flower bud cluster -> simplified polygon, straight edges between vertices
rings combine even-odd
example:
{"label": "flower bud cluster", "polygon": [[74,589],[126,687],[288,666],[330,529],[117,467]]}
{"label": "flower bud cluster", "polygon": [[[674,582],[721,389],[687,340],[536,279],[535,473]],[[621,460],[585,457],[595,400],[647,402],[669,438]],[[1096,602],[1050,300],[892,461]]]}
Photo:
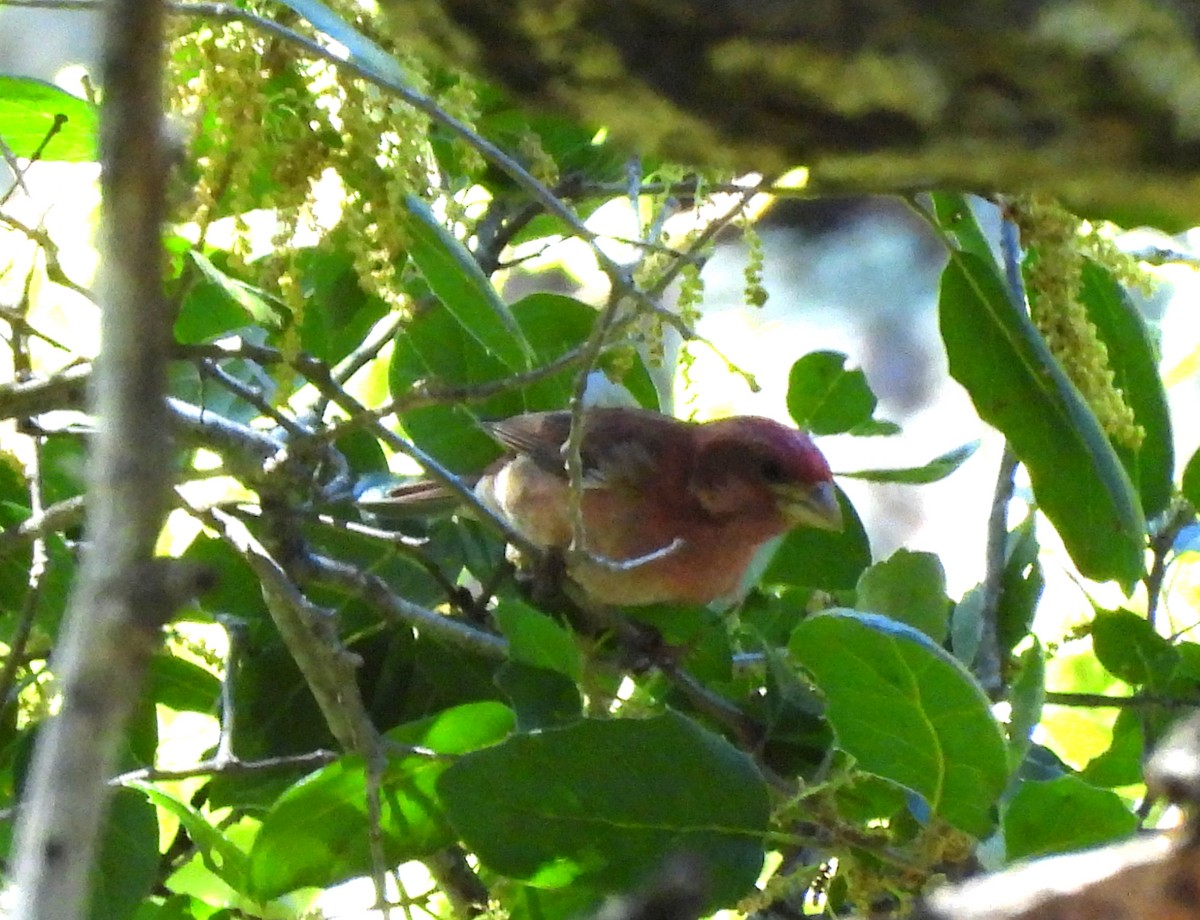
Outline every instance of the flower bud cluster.
{"label": "flower bud cluster", "polygon": [[[1103,241],[1058,203],[1039,195],[1024,195],[1009,201],[1009,214],[1019,227],[1026,252],[1024,266],[1031,317],[1050,350],[1091,408],[1106,433],[1116,442],[1136,450],[1145,435],[1121,389],[1116,385],[1107,350],[1088,314],[1081,297],[1085,259],[1108,255],[1102,261],[1109,267],[1115,247],[1102,245]],[[1130,278],[1127,267],[1117,277]]]}

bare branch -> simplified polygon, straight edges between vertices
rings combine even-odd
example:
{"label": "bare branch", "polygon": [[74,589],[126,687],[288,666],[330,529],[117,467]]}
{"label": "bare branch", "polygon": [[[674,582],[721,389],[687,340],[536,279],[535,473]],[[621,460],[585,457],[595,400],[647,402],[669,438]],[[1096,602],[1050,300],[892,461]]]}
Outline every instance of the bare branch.
{"label": "bare branch", "polygon": [[503,659],[508,656],[508,642],[502,638],[413,603],[395,594],[382,579],[341,562],[319,556],[312,556],[309,561],[314,579],[353,594],[391,618],[450,645],[487,658]]}
{"label": "bare branch", "polygon": [[56,410],[83,408],[88,384],[93,369],[90,364],[80,363],[66,368],[50,376],[0,384],[0,418],[29,417]]}
{"label": "bare branch", "polygon": [[167,769],[150,767],[126,772],[111,779],[110,783],[117,786],[137,782],[171,781],[201,776],[235,776],[291,770],[311,771],[334,762],[341,755],[329,750],[317,750],[308,753],[275,757],[258,760],[247,761],[232,757],[217,757],[199,762],[192,766],[178,769]]}
{"label": "bare branch", "polygon": [[93,404],[102,423],[92,448],[87,526],[88,540],[79,579],[52,663],[64,689],[61,709],[40,735],[17,831],[14,917],[20,920],[76,920],[86,914],[91,867],[108,800],[108,780],[128,715],[136,702],[144,669],[157,643],[159,629],[181,597],[189,577],[172,566],[153,562],[154,546],[167,510],[170,469],[169,424],[164,399],[171,320],[161,293],[163,262],[161,238],[167,159],[162,134],[162,6],[153,0],[111,0],[105,4],[107,44],[104,61],[105,103],[102,122],[101,351],[103,357],[94,379]]}

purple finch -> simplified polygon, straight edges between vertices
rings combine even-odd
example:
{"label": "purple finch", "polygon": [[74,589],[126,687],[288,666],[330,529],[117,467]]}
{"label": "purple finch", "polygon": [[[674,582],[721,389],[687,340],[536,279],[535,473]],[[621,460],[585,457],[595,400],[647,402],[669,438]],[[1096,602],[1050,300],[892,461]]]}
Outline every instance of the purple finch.
{"label": "purple finch", "polygon": [[[568,576],[593,604],[640,605],[663,602],[703,604],[737,596],[753,556],[765,542],[799,525],[839,531],[843,522],[828,463],[807,434],[762,417],[733,417],[697,424],[641,409],[597,408],[583,412],[580,451],[583,474],[578,504],[584,545],[575,547],[571,489],[565,452],[572,418],[567,411],[524,414],[487,425],[487,430],[508,452],[475,482],[476,496],[517,532],[540,549],[565,553]],[[441,486],[420,484],[397,488],[390,502],[416,505],[447,494]]]}

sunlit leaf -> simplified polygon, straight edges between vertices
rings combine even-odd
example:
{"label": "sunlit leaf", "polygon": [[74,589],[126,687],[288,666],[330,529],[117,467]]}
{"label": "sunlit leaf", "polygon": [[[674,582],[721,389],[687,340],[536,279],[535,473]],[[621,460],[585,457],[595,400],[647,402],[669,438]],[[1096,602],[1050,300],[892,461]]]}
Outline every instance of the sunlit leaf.
{"label": "sunlit leaf", "polygon": [[1200,508],[1200,449],[1198,449],[1189,460],[1185,468],[1182,479],[1182,493],[1194,507]]}
{"label": "sunlit leaf", "polygon": [[920,795],[934,813],[965,832],[984,837],[994,825],[992,807],[1007,781],[1008,771],[1003,738],[990,710],[990,701],[959,662],[921,632],[885,617],[852,611],[834,611],[809,618],[797,626],[788,645],[793,656],[809,672],[826,702],[826,713],[839,747],[854,757],[859,768],[896,783]]}
{"label": "sunlit leaf", "polygon": [[1013,305],[994,265],[968,253],[954,251],[942,276],[940,302],[941,327],[952,374],[968,391],[981,417],[1002,431],[1028,471],[1040,509],[1053,521],[1079,570],[1089,578],[1131,583],[1143,572],[1144,518],[1130,480],[1096,419],[1047,350],[1025,313]]}
{"label": "sunlit leaf", "polygon": [[798,426],[818,435],[826,435],[846,432],[870,420],[877,401],[861,369],[846,369],[846,355],[828,351],[808,353],[794,363],[789,376],[787,402],[789,413]]}
{"label": "sunlit leaf", "polygon": [[49,83],[29,78],[0,75],[0,137],[16,157],[27,158],[40,148],[53,129],[53,136],[41,151],[40,160],[78,162],[96,160],[98,145],[97,108],[85,100],[72,95]]}
{"label": "sunlit leaf", "polygon": [[343,19],[329,7],[317,0],[282,0],[283,4],[303,16],[315,27],[338,43],[345,51],[346,58],[378,79],[395,84],[405,84],[406,76],[398,61],[361,32]]}
{"label": "sunlit leaf", "polygon": [[[326,885],[371,872],[365,762],[359,756],[347,755],[303,779],[282,795],[265,817],[249,856],[249,871],[256,897],[267,900],[299,887]],[[436,780],[451,763],[446,757],[397,754],[390,759],[381,777],[380,798],[381,806],[380,827],[385,856],[393,864],[430,853],[453,841],[436,788]],[[401,745],[415,745],[437,754],[458,754],[501,740],[513,727],[512,711],[496,703],[484,702],[454,709],[387,732],[387,739]]]}
{"label": "sunlit leaf", "polygon": [[570,632],[549,616],[516,599],[506,599],[499,603],[493,614],[500,629],[509,640],[511,658],[526,665],[556,671],[578,682],[582,676],[582,656]]}
{"label": "sunlit leaf", "polygon": [[421,199],[409,194],[405,200],[406,211],[399,217],[410,238],[409,255],[443,305],[468,334],[510,371],[522,371],[530,366],[532,351],[513,315],[466,247],[449,232]]}
{"label": "sunlit leaf", "polygon": [[139,790],[152,804],[177,818],[199,854],[206,868],[236,892],[248,894],[248,866],[247,855],[201,812],[190,804],[148,783],[130,783],[130,788]]}
{"label": "sunlit leaf", "polygon": [[1158,370],[1157,350],[1141,313],[1128,294],[1105,268],[1088,259],[1083,268],[1081,300],[1107,351],[1109,365],[1114,374],[1114,384],[1123,394],[1144,434],[1142,444],[1136,451],[1122,446],[1118,449],[1138,490],[1144,515],[1149,518],[1165,510],[1173,492],[1174,456],[1172,430],[1164,384]]}
{"label": "sunlit leaf", "polygon": [[1004,835],[1007,858],[1014,860],[1082,849],[1132,834],[1139,820],[1116,793],[1090,786],[1078,777],[1064,776],[1046,782],[1026,782],[1019,787],[1004,809]]}
{"label": "sunlit leaf", "polygon": [[1093,648],[1099,661],[1111,674],[1129,683],[1158,685],[1170,677],[1179,657],[1177,650],[1168,639],[1160,635],[1144,617],[1127,610],[1098,612],[1091,626]]}

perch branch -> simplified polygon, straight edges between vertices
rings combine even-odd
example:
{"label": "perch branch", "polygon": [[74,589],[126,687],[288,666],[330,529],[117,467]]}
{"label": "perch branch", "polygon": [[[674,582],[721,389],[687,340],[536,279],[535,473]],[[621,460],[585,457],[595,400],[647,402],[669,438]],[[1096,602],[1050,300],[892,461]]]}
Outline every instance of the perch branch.
{"label": "perch branch", "polygon": [[167,511],[170,470],[169,422],[163,398],[172,321],[161,296],[163,264],[161,236],[167,161],[162,128],[162,6],[152,0],[110,0],[105,4],[104,105],[101,127],[102,175],[101,270],[101,361],[93,382],[93,404],[101,423],[92,446],[85,554],[51,666],[63,689],[62,706],[39,735],[15,841],[15,920],[77,920],[87,914],[92,863],[108,805],[110,776],[126,721],[138,698],[145,668],[157,642],[159,630],[176,606],[199,587],[199,575],[180,565],[153,558],[155,543]]}

